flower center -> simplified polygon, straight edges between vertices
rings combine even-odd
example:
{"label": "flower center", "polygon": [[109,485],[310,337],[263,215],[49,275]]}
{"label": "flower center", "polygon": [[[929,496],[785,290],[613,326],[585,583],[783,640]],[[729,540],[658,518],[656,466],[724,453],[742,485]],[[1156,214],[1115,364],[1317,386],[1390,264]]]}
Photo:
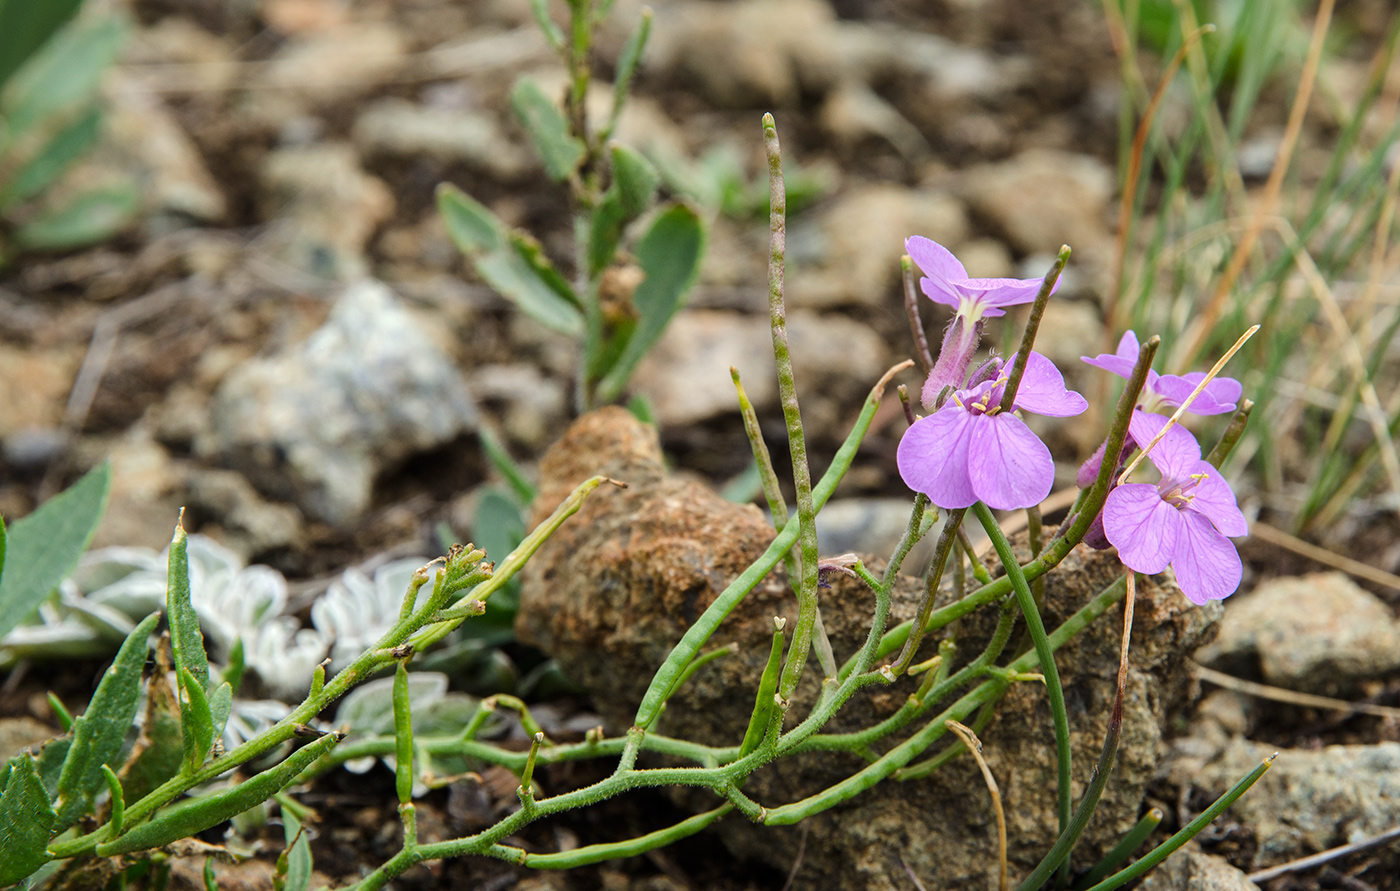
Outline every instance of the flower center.
{"label": "flower center", "polygon": [[1208,473],[1202,472],[1188,476],[1182,480],[1169,479],[1165,478],[1158,483],[1159,494],[1162,499],[1179,510],[1189,506],[1194,497],[1193,491],[1202,481],[1208,477]]}

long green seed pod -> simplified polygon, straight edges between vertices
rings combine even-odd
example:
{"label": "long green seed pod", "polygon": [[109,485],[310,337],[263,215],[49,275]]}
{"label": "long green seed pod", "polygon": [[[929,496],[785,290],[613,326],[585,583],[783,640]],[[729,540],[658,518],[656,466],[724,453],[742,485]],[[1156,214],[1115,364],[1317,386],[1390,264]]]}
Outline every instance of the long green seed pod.
{"label": "long green seed pod", "polygon": [[217,825],[265,801],[290,783],[319,757],[327,752],[343,738],[343,734],[329,733],[298,750],[279,764],[224,792],[182,804],[112,841],[97,846],[95,852],[100,858],[160,847],[191,836]]}
{"label": "long green seed pod", "polygon": [[785,619],[774,617],[774,630],[769,659],[761,678],[759,687],[756,694],[754,711],[742,742],[739,757],[743,758],[755,750],[764,737],[774,705],[774,693],[776,693],[783,652]]}

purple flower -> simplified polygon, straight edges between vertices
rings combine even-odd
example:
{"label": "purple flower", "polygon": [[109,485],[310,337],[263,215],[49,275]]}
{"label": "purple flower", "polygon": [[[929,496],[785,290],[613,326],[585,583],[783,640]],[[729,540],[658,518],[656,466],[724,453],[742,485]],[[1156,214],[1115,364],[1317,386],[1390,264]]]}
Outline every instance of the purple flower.
{"label": "purple flower", "polygon": [[[1048,449],[1020,418],[999,408],[1007,378],[1003,376],[954,393],[941,409],[911,426],[899,443],[897,461],[902,478],[911,489],[926,494],[935,505],[947,509],[965,508],[979,500],[996,509],[1017,509],[1037,504],[1048,495],[1053,484],[1054,464]],[[1081,414],[1088,406],[1082,395],[1066,389],[1062,374],[1047,357],[1031,352],[1013,407],[1042,415],[1063,417]]]}
{"label": "purple flower", "polygon": [[969,326],[980,320],[1004,315],[1004,307],[1028,303],[1034,300],[1042,284],[1042,279],[969,278],[964,267],[949,250],[929,239],[921,236],[912,236],[906,240],[906,250],[925,275],[920,281],[921,290],[933,301],[953,307]]}
{"label": "purple flower", "polygon": [[[1201,458],[1201,448],[1192,435],[1181,426],[1174,426],[1147,456],[1162,474],[1156,484],[1126,483],[1112,490],[1103,509],[1104,531],[1125,565],[1138,572],[1155,575],[1171,564],[1183,593],[1196,605],[1227,597],[1238,588],[1242,575],[1242,564],[1236,548],[1226,536],[1244,536],[1249,530],[1231,489],[1216,468]],[[1129,427],[1136,442],[1148,444],[1168,422],[1167,418],[1135,411]]]}
{"label": "purple flower", "polygon": [[[1163,406],[1177,407],[1183,404],[1195,388],[1207,375],[1203,372],[1193,372],[1183,375],[1162,374],[1149,370],[1141,396],[1141,408],[1150,413]],[[1191,404],[1187,412],[1202,415],[1215,415],[1234,411],[1242,393],[1242,385],[1235,379],[1217,376]],[[1139,344],[1135,333],[1129,329],[1121,338],[1115,354],[1100,354],[1094,358],[1081,357],[1084,362],[1126,379],[1130,376],[1139,356]]]}
{"label": "purple flower", "polygon": [[949,387],[961,389],[974,353],[981,339],[983,319],[1005,315],[1004,307],[1033,302],[1043,282],[1039,279],[969,278],[964,267],[946,248],[923,236],[913,236],[905,240],[906,251],[925,274],[920,281],[921,290],[933,301],[953,307],[956,312],[946,331],[937,360],[926,381],[921,396],[924,409],[931,412],[942,407],[938,397]]}

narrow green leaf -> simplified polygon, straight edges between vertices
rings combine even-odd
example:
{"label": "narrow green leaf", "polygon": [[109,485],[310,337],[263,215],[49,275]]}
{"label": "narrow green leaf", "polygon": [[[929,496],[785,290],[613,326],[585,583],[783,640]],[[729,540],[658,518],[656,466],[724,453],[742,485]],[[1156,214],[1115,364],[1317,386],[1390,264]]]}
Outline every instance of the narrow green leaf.
{"label": "narrow green leaf", "polygon": [[233,695],[233,687],[227,682],[223,682],[216,687],[208,698],[213,731],[213,738],[218,739],[222,734],[226,726],[231,710]]}
{"label": "narrow green leaf", "polygon": [[[282,807],[281,812],[284,828],[284,837],[287,848],[284,854],[286,861],[286,869],[281,878],[282,891],[307,891],[313,870],[313,861],[309,841],[309,836],[296,816],[288,807]],[[279,857],[279,869],[283,858]]]}
{"label": "narrow green leaf", "polygon": [[156,611],[142,621],[121,646],[111,666],[105,673],[82,716],[75,721],[71,746],[64,761],[55,798],[59,829],[66,829],[87,812],[95,795],[105,784],[102,767],[117,757],[137,710],[141,680],[147,653],[147,640],[159,621],[160,613]]}
{"label": "narrow green leaf", "polygon": [[[16,139],[50,116],[80,107],[95,98],[103,74],[115,61],[129,34],[129,28],[116,18],[109,17],[75,24],[59,33],[14,74],[0,98],[0,114],[6,119],[11,139]],[[17,0],[6,0],[5,7],[13,6]]]}
{"label": "narrow green leaf", "polygon": [[[524,472],[510,455],[494,432],[487,426],[483,425],[478,430],[478,439],[488,459],[497,470],[505,477],[518,502],[528,504],[534,500],[536,490],[534,485],[530,483]],[[488,555],[495,559],[494,553],[488,550]]]}
{"label": "narrow green leaf", "polygon": [[64,24],[72,18],[83,0],[45,0],[41,2],[26,2],[22,0],[4,0],[0,5],[0,87]]}
{"label": "narrow green leaf", "polygon": [[55,815],[35,768],[33,758],[26,753],[14,762],[0,802],[0,887],[16,883],[28,876],[49,860],[46,848],[53,831]]}
{"label": "narrow green leaf", "polygon": [[201,695],[207,690],[209,681],[209,666],[198,618],[191,601],[187,548],[188,540],[181,520],[177,522],[168,553],[167,598],[166,606],[176,671],[188,671],[198,683]]}
{"label": "narrow green leaf", "polygon": [[176,671],[183,695],[180,712],[184,757],[183,764],[185,773],[192,773],[202,765],[212,746],[213,726],[209,702],[202,685],[188,669],[181,668]]}
{"label": "narrow green leaf", "polygon": [[14,243],[22,249],[46,251],[68,250],[104,241],[120,232],[133,221],[139,210],[139,199],[133,185],[126,183],[94,189],[80,194],[66,204],[45,211],[18,228],[14,234]]}
{"label": "narrow green leaf", "polygon": [[652,12],[649,8],[643,7],[640,20],[624,46],[617,65],[613,88],[613,107],[610,113],[608,122],[602,134],[604,140],[609,139],[614,131],[625,107],[631,81],[638,66],[648,38],[653,16]]}
{"label": "narrow green leaf", "polygon": [[547,0],[531,0],[532,12],[538,25],[552,48],[557,52],[562,52],[564,48],[564,36],[559,28],[549,15]]}
{"label": "narrow green leaf", "polygon": [[89,473],[67,490],[46,502],[29,515],[15,522],[9,534],[9,546],[4,573],[0,575],[0,638],[28,618],[38,607],[40,603],[72,570],[89,543],[105,508],[110,481],[110,468],[105,463]]}
{"label": "narrow green leaf", "polygon": [[225,791],[178,804],[113,840],[97,846],[96,855],[106,857],[163,846],[206,830],[263,803],[296,779],[298,775],[343,738],[339,733],[328,733],[294,752],[280,763]]}
{"label": "narrow green leaf", "polygon": [[542,158],[547,173],[554,181],[564,181],[574,172],[585,153],[584,144],[570,132],[568,123],[558,107],[533,80],[526,77],[519,79],[511,94],[512,105]]}
{"label": "narrow green leaf", "polygon": [[613,181],[617,188],[624,213],[630,219],[634,219],[646,211],[653,202],[660,177],[655,167],[641,154],[625,146],[614,145],[611,150]]}
{"label": "narrow green leaf", "polygon": [[95,145],[100,134],[102,115],[101,109],[95,106],[85,114],[52,136],[24,165],[0,193],[0,210],[38,195]]}
{"label": "narrow green leaf", "polygon": [[0,516],[0,582],[3,582],[3,578],[7,545],[7,537],[6,528],[3,516]]}
{"label": "narrow green leaf", "polygon": [[508,247],[502,250],[480,255],[474,259],[476,271],[484,281],[523,312],[542,324],[561,333],[577,337],[583,333],[583,319],[578,310],[541,279],[524,257],[515,250]]}
{"label": "narrow green leaf", "polygon": [[595,278],[610,265],[617,249],[627,217],[619,191],[615,185],[605,192],[602,199],[589,215],[589,222],[587,252],[589,277]]}
{"label": "narrow green leaf", "polygon": [[601,401],[614,401],[621,393],[637,364],[660,337],[667,325],[682,305],[685,296],[698,275],[705,239],[703,223],[697,213],[686,205],[677,203],[658,216],[634,250],[635,255],[646,276],[633,295],[633,302],[640,316],[637,328],[622,354],[601,382],[598,390]]}
{"label": "narrow green leaf", "polygon": [[450,183],[442,183],[437,187],[436,195],[438,208],[450,235],[457,247],[469,258],[479,252],[496,250],[504,240],[506,228],[490,210]]}
{"label": "narrow green leaf", "polygon": [[497,489],[485,489],[478,498],[472,522],[472,535],[474,543],[485,551],[490,559],[498,563],[506,558],[523,539],[526,532],[525,519],[519,506],[513,499]]}
{"label": "narrow green leaf", "polygon": [[536,242],[519,233],[513,233],[488,209],[452,185],[444,183],[437,190],[438,207],[453,241],[473,265],[480,278],[523,312],[550,328],[574,336],[582,335],[583,323],[579,302],[568,283],[543,254]]}
{"label": "narrow green leaf", "polygon": [[214,871],[212,858],[206,858],[202,874],[205,891],[219,891],[218,883]]}

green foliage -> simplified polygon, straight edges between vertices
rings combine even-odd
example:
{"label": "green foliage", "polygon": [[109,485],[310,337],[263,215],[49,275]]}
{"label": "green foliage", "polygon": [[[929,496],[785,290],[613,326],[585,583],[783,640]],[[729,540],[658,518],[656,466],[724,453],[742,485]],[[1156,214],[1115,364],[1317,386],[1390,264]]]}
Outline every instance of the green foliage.
{"label": "green foliage", "polygon": [[104,464],[91,471],[66,491],[46,502],[29,515],[15,522],[8,535],[8,548],[0,575],[0,638],[25,620],[72,570],[90,542],[105,509],[110,482],[110,468]]}
{"label": "green foliage", "polygon": [[575,173],[586,152],[583,142],[570,132],[569,124],[556,106],[532,79],[522,78],[511,93],[511,102],[544,163],[548,175],[557,182],[562,182]]}
{"label": "green foliage", "polygon": [[34,758],[24,753],[12,762],[0,801],[0,887],[13,884],[28,876],[50,859],[45,850],[57,818],[35,768]]}
{"label": "green foliage", "polygon": [[38,2],[27,0],[0,0],[0,216],[9,221],[9,239],[19,250],[63,250],[104,240],[128,225],[140,207],[135,187],[129,182],[111,183],[49,200],[45,195],[77,161],[92,149],[100,137],[103,116],[98,92],[103,74],[114,63],[130,32],[121,20],[109,17],[74,22],[62,27],[73,15],[81,0]]}
{"label": "green foliage", "polygon": [[313,871],[313,862],[309,836],[291,808],[283,807],[281,812],[286,847],[277,862],[277,870],[274,880],[274,891],[307,891]]}

